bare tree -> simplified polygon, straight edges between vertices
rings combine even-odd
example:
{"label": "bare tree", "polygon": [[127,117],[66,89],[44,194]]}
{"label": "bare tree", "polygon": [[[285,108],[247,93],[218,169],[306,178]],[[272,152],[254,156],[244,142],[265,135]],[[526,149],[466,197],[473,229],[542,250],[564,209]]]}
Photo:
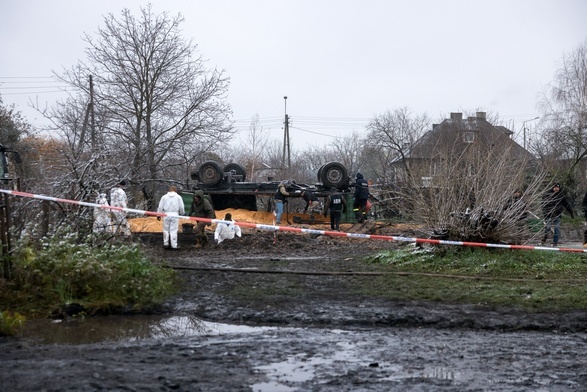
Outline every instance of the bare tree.
{"label": "bare tree", "polygon": [[587,41],[583,41],[573,52],[564,55],[560,67],[557,71],[553,81],[543,96],[540,105],[544,113],[541,117],[541,126],[543,130],[538,139],[533,145],[550,172],[552,176],[557,176],[566,183],[567,187],[574,190],[580,178],[579,171],[582,162],[587,155]]}
{"label": "bare tree", "polygon": [[[416,115],[412,113],[408,108],[402,107],[385,113],[374,118],[369,124],[367,128],[368,133],[367,138],[367,144],[371,152],[376,154],[379,162],[374,162],[373,168],[378,178],[388,178],[390,175],[387,171],[392,161],[397,160],[407,163],[406,156],[411,146],[422,137],[429,125],[430,120],[426,114]],[[409,176],[410,169],[406,164],[405,169]]]}
{"label": "bare tree", "polygon": [[238,163],[242,164],[250,181],[257,181],[260,172],[269,169],[263,165],[267,148],[270,142],[268,138],[268,133],[265,131],[260,123],[259,115],[257,114],[251,118],[251,122],[245,139],[241,141],[238,151],[235,155],[234,160]]}
{"label": "bare tree", "polygon": [[[77,125],[72,131],[76,134],[78,145],[90,145],[92,151],[108,149],[124,163],[117,162],[116,166],[125,170],[120,175],[129,177],[134,186],[140,188],[149,208],[154,208],[154,183],[166,173],[166,166],[179,164],[174,157],[181,155],[183,164],[196,159],[197,152],[209,151],[232,136],[232,129],[229,119],[231,112],[225,101],[229,81],[222,71],[207,69],[203,58],[194,56],[196,48],[192,41],[185,41],[180,34],[180,24],[184,21],[181,15],[172,18],[166,13],[155,15],[149,5],[142,9],[140,18],[133,17],[128,9],[123,10],[119,20],[110,14],[104,18],[105,26],[98,30],[96,39],[86,34],[84,39],[89,45],[86,51],[88,62],[81,62],[57,77],[61,80],[80,89],[94,102],[93,110],[102,114],[103,123],[89,132],[91,143],[81,139],[83,127]],[[96,132],[101,132],[103,145],[96,146]],[[88,75],[93,75],[93,89],[88,84]],[[189,160],[189,151],[194,151],[194,156]]]}
{"label": "bare tree", "polygon": [[[518,145],[514,143],[500,143],[498,138],[488,139],[484,144],[478,141],[464,145],[460,139],[454,137],[454,132],[459,133],[460,125],[456,124],[453,130],[445,131],[443,137],[436,140],[436,144],[429,146],[429,158],[410,168],[412,174],[398,192],[406,201],[404,208],[409,208],[409,215],[417,221],[425,222],[427,227],[431,228],[435,235],[447,239],[488,242],[518,242],[529,239],[524,219],[530,211],[540,209],[540,201],[543,189],[544,174],[534,164],[529,155],[517,153]],[[523,194],[521,201],[513,201],[512,196],[517,189]],[[429,183],[422,184],[421,178],[429,178]],[[488,133],[484,133],[483,137],[490,137]]]}
{"label": "bare tree", "polygon": [[366,142],[365,138],[360,136],[358,132],[354,131],[351,136],[334,139],[328,146],[332,156],[331,160],[337,162],[342,163],[347,169],[350,175],[364,169],[368,162],[368,158],[365,153],[365,146]]}

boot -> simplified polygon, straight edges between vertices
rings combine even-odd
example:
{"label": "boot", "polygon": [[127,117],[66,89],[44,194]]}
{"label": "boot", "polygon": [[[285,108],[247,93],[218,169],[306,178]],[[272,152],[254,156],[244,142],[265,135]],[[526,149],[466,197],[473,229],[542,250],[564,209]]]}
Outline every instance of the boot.
{"label": "boot", "polygon": [[355,221],[359,223],[362,223],[361,218],[361,213],[359,209],[354,209]]}
{"label": "boot", "polygon": [[201,236],[201,248],[208,247],[209,243],[209,240],[206,234],[205,234]]}
{"label": "boot", "polygon": [[202,247],[202,237],[200,235],[196,235],[196,239],[194,247],[195,248],[197,249]]}

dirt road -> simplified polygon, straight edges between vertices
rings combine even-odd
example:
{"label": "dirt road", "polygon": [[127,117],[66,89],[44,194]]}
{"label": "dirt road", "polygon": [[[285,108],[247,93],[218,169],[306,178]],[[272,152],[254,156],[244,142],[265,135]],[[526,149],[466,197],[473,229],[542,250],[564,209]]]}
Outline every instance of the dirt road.
{"label": "dirt road", "polygon": [[355,295],[353,284],[369,275],[351,275],[352,271],[367,271],[371,268],[360,261],[365,254],[381,248],[400,245],[393,243],[280,234],[275,242],[272,233],[257,233],[213,249],[193,250],[185,244],[181,251],[163,251],[155,238],[152,254],[179,268],[183,283],[181,293],[166,303],[164,315],[169,316],[194,316],[207,321],[270,327],[237,332],[150,338],[115,343],[109,342],[74,345],[43,345],[30,340],[5,340],[0,343],[0,391],[99,391],[440,391],[563,391],[587,389],[586,332],[587,319],[582,311],[569,314],[527,314],[505,309],[487,309],[482,307],[398,302]]}

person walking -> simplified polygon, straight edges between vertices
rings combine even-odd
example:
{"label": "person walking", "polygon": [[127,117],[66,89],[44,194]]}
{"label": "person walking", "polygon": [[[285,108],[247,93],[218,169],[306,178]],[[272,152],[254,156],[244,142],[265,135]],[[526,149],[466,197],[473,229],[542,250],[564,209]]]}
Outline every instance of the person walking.
{"label": "person walking", "polygon": [[[178,242],[178,232],[179,220],[178,215],[183,215],[185,212],[185,206],[182,197],[177,192],[176,186],[170,186],[167,194],[164,195],[161,199],[158,206],[157,212],[167,214],[163,219],[163,248],[179,249]],[[159,220],[162,217],[158,217]]]}
{"label": "person walking", "polygon": [[553,241],[552,246],[557,248],[560,234],[560,223],[562,214],[566,210],[571,217],[574,218],[574,213],[570,204],[562,191],[561,183],[555,183],[552,188],[545,192],[542,198],[542,210],[545,224],[544,233],[542,240],[542,245],[546,244],[548,235],[552,229],[553,233]]}
{"label": "person walking", "polygon": [[[196,190],[190,208],[189,216],[211,219],[216,219],[215,212],[212,205],[208,199],[206,199],[202,190]],[[206,226],[211,226],[211,222],[198,221],[195,228],[196,234],[196,241],[195,248],[199,248],[207,246],[209,242],[205,230]]]}
{"label": "person walking", "polygon": [[368,199],[370,194],[368,181],[364,179],[363,175],[361,173],[357,173],[356,176],[353,209],[357,222],[362,223],[367,220],[367,205]]}
{"label": "person walking", "polygon": [[285,180],[280,182],[280,183],[274,197],[275,211],[276,225],[280,225],[281,221],[281,217],[283,213],[284,207],[284,203],[286,203],[286,197],[290,196],[286,189],[286,185],[287,181]]}
{"label": "person walking", "polygon": [[[125,190],[127,184],[125,180],[121,180],[115,187],[111,189],[110,193],[111,207],[127,208],[127,196]],[[113,226],[115,234],[120,234],[126,236],[130,236],[131,234],[130,226],[127,220],[127,215],[126,211],[118,210],[112,210],[113,220]]]}
{"label": "person walking", "polygon": [[224,222],[220,222],[218,223],[214,234],[214,238],[216,242],[216,245],[218,245],[222,242],[227,239],[234,239],[235,235],[241,237],[242,235],[241,228],[232,221],[232,216],[230,213],[226,213],[224,218]]}
{"label": "person walking", "polygon": [[346,201],[341,193],[338,192],[337,188],[333,187],[331,190],[331,194],[327,197],[324,210],[324,218],[330,213],[330,224],[331,230],[336,231],[340,231],[339,225],[342,213],[346,207]]}
{"label": "person walking", "polygon": [[[93,223],[93,233],[112,233],[112,224],[109,209],[100,207],[95,207],[93,211],[94,222]],[[104,206],[109,206],[106,193],[100,193],[95,203]]]}

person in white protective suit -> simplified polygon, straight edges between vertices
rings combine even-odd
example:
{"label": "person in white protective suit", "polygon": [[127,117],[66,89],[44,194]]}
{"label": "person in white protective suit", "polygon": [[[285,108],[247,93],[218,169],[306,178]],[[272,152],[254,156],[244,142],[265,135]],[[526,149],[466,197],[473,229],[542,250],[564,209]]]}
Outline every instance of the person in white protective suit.
{"label": "person in white protective suit", "polygon": [[232,217],[230,213],[226,213],[224,220],[226,222],[218,222],[217,226],[215,230],[214,237],[217,245],[223,241],[227,239],[234,239],[235,235],[241,237],[242,235],[241,228],[232,221]]}
{"label": "person in white protective suit", "polygon": [[157,212],[168,214],[163,219],[163,244],[164,248],[179,249],[178,242],[178,230],[179,220],[178,215],[182,215],[185,214],[185,206],[182,197],[177,192],[177,188],[174,186],[170,186],[168,193],[163,196],[160,201]]}
{"label": "person in white protective suit", "polygon": [[[127,220],[126,211],[112,210],[113,220],[113,228],[115,234],[120,234],[126,236],[130,236],[131,234],[130,226]],[[111,189],[110,194],[111,206],[123,208],[127,208],[127,196],[124,190],[126,187],[126,181],[122,179],[117,185],[117,186]]]}
{"label": "person in white protective suit", "polygon": [[[94,222],[93,225],[93,233],[100,233],[104,232],[107,233],[111,233],[112,229],[109,209],[99,207],[95,207],[93,211]],[[109,206],[106,193],[100,193],[95,203],[104,206]]]}

